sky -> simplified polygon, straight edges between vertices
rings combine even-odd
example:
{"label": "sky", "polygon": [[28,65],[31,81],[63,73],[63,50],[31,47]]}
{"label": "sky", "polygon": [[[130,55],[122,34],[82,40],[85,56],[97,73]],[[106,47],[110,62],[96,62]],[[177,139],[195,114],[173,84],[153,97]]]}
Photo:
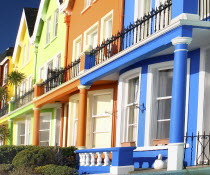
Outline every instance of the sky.
{"label": "sky", "polygon": [[18,30],[21,18],[23,8],[25,7],[29,7],[38,8],[39,6],[40,0],[2,0],[0,7],[0,54],[4,52],[7,48],[12,47],[14,47]]}

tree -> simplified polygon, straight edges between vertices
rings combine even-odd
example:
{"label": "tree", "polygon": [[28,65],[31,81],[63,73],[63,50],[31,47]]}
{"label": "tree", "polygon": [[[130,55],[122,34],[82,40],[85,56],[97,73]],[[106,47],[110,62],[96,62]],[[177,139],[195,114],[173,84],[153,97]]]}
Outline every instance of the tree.
{"label": "tree", "polygon": [[12,71],[12,72],[8,74],[8,82],[9,84],[14,86],[15,88],[15,99],[17,99],[17,86],[26,78],[25,74],[17,71]]}
{"label": "tree", "polygon": [[8,92],[6,88],[2,87],[0,87],[0,101],[2,101],[6,102],[8,97]]}
{"label": "tree", "polygon": [[6,125],[0,125],[0,141],[2,141],[4,145],[5,140],[8,136],[8,127],[7,129]]}

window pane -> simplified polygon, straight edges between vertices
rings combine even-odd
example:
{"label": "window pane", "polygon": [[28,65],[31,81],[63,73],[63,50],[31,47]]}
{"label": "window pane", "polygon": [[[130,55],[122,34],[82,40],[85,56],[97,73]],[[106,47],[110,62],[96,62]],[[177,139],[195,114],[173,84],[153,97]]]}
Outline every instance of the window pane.
{"label": "window pane", "polygon": [[109,117],[94,117],[94,132],[110,132],[111,124],[111,118]]}
{"label": "window pane", "polygon": [[132,79],[131,78],[128,82],[128,87],[129,85],[128,90],[128,104],[137,102],[138,98],[137,100],[138,96],[139,90],[139,77],[136,78]]}
{"label": "window pane", "polygon": [[158,100],[158,115],[157,119],[160,120],[166,119],[170,119],[171,103],[171,99],[165,99],[163,100]]}
{"label": "window pane", "polygon": [[100,95],[94,96],[94,102],[93,115],[102,115],[106,114],[109,115],[110,113],[110,116],[112,111],[111,95],[109,94],[103,94],[105,95]]}
{"label": "window pane", "polygon": [[158,97],[160,97],[171,96],[172,94],[172,83],[173,71],[172,69],[168,69],[166,70],[160,70],[159,73],[159,86]]}
{"label": "window pane", "polygon": [[24,145],[25,141],[25,136],[20,136],[20,145]]}
{"label": "window pane", "polygon": [[160,121],[162,122],[157,122],[157,134],[156,139],[165,139],[169,138],[169,131],[170,125],[170,121]]}
{"label": "window pane", "polygon": [[102,148],[110,147],[110,143],[111,139],[110,138],[111,134],[109,133],[95,133],[93,136],[93,147]]}
{"label": "window pane", "polygon": [[47,129],[51,128],[50,127],[50,122],[41,122],[40,125],[40,130]]}
{"label": "window pane", "polygon": [[40,142],[43,141],[49,141],[49,130],[45,131],[40,131]]}
{"label": "window pane", "polygon": [[132,125],[128,127],[128,140],[127,141],[129,142],[138,140],[137,139],[137,126],[136,125]]}

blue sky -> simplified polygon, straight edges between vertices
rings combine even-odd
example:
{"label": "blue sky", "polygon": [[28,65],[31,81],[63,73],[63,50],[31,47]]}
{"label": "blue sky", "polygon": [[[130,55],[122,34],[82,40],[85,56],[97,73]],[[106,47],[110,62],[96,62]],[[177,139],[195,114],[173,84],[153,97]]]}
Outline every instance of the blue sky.
{"label": "blue sky", "polygon": [[29,7],[38,8],[39,6],[40,0],[4,0],[1,2],[0,9],[0,54],[5,51],[8,47],[14,47],[15,42],[19,26],[20,20],[22,13],[22,9],[25,7]]}

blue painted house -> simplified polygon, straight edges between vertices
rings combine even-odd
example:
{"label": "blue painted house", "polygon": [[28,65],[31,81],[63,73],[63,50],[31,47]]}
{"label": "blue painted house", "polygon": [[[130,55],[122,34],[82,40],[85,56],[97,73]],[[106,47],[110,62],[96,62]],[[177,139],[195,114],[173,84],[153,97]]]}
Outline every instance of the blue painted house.
{"label": "blue painted house", "polygon": [[125,29],[120,32],[95,49],[91,50],[89,54],[86,54],[85,73],[80,80],[82,85],[89,86],[100,79],[112,80],[117,77],[118,81],[117,113],[116,128],[116,147],[112,148],[78,150],[79,158],[79,172],[84,173],[101,174],[99,173],[125,174],[137,168],[151,168],[159,153],[167,160],[167,170],[179,170],[186,166],[209,164],[209,153],[206,147],[209,144],[210,136],[206,134],[210,132],[210,83],[210,24],[209,20],[210,12],[210,0],[125,0],[124,5],[124,23]]}

